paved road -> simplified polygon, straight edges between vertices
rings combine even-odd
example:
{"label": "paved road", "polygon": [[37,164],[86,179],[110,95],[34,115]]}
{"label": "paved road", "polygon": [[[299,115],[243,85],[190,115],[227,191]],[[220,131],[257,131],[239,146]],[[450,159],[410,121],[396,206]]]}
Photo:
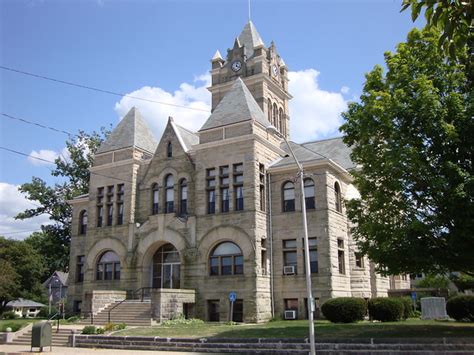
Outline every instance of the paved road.
{"label": "paved road", "polygon": [[[81,348],[59,347],[53,347],[51,353],[48,346],[42,350],[45,355],[52,354],[82,355],[97,354],[105,354],[126,355],[139,354],[143,355],[148,354],[168,354],[173,355],[177,354],[194,355],[209,355],[205,353],[191,352],[172,352],[166,351],[128,350],[106,349],[93,349]],[[21,345],[0,345],[0,355],[20,355],[26,354],[31,355],[32,353],[29,346]],[[40,354],[38,348],[34,348],[33,353]]]}

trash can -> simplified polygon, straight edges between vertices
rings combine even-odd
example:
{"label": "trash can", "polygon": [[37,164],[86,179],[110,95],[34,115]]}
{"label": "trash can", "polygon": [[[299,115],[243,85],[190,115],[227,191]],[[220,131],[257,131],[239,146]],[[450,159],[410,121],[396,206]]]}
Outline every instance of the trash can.
{"label": "trash can", "polygon": [[47,322],[37,323],[33,324],[32,333],[31,344],[31,348],[36,347],[40,348],[40,351],[43,351],[43,347],[50,346],[50,350],[52,350],[52,328],[51,323]]}

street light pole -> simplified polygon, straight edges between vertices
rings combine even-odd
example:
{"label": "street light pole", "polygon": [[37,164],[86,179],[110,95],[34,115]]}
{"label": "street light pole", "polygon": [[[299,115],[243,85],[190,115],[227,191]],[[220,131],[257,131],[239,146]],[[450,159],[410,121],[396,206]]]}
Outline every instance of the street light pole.
{"label": "street light pole", "polygon": [[313,314],[314,310],[314,300],[312,294],[312,287],[310,263],[309,246],[306,207],[304,187],[304,182],[303,167],[298,160],[286,137],[279,132],[274,126],[269,126],[266,130],[272,132],[284,139],[285,142],[288,147],[293,158],[298,168],[298,172],[300,180],[301,192],[301,203],[304,234],[304,254],[307,297],[307,303],[309,327],[310,349],[310,354],[315,355],[315,335]]}

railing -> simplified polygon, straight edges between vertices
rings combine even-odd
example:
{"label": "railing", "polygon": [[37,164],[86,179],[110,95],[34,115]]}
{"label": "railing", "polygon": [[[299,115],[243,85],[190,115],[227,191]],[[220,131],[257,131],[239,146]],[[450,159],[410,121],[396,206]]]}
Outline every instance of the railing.
{"label": "railing", "polygon": [[87,315],[90,315],[91,324],[94,324],[94,315],[92,311],[83,311],[81,312],[84,316],[84,319],[88,318],[87,317]]}
{"label": "railing", "polygon": [[112,310],[113,310],[121,304],[128,300],[140,300],[140,302],[142,302],[151,295],[150,290],[154,288],[151,287],[143,287],[136,290],[128,290],[126,294],[126,298],[116,304],[108,310],[108,323],[111,323],[111,314]]}
{"label": "railing", "polygon": [[[60,318],[61,314],[62,313],[58,312],[56,313],[47,320],[47,322],[52,323],[54,323],[54,319],[55,317],[59,317],[57,319],[57,327],[56,332],[59,332]],[[53,319],[53,322],[50,321],[52,321]]]}

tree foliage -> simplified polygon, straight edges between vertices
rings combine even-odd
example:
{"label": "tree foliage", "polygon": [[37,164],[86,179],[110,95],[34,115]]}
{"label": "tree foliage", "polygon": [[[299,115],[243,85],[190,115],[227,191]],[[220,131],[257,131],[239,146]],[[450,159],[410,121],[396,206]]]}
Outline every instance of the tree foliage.
{"label": "tree foliage", "polygon": [[11,264],[11,263],[5,260],[1,259],[0,262],[0,314],[6,305],[9,301],[18,297],[20,289],[19,282],[19,276]]}
{"label": "tree foliage", "polygon": [[442,288],[446,289],[449,288],[450,281],[449,278],[443,275],[426,275],[424,278],[419,281],[416,285],[417,288]]}
{"label": "tree foliage", "polygon": [[[472,174],[472,164],[474,128],[472,108],[469,99],[465,67],[461,61],[448,60],[444,52],[438,46],[440,34],[435,29],[421,31],[414,29],[408,35],[407,42],[399,44],[396,53],[385,53],[387,71],[385,75],[381,66],[376,66],[367,76],[360,102],[350,104],[347,112],[343,114],[346,123],[341,127],[345,143],[352,147],[352,160],[362,168],[354,172],[354,180],[362,199],[348,201],[348,216],[355,224],[354,235],[361,249],[375,262],[382,273],[440,273],[451,270],[474,272],[474,239],[472,234],[474,217],[474,180]],[[458,59],[465,55],[465,51],[456,49]]]}
{"label": "tree foliage", "polygon": [[45,214],[49,216],[51,223],[41,227],[43,231],[34,234],[27,239],[29,244],[41,251],[47,263],[48,273],[57,270],[66,270],[68,266],[72,211],[71,206],[66,202],[77,196],[88,193],[88,189],[90,173],[89,169],[92,165],[94,154],[108,134],[108,130],[103,129],[99,132],[87,133],[83,131],[79,131],[78,135],[70,138],[66,143],[67,157],[61,156],[55,160],[55,167],[52,171],[52,175],[64,181],[50,186],[41,178],[33,177],[31,182],[21,185],[19,189],[30,200],[40,205],[38,207],[25,210],[17,215],[16,219],[26,219]]}

